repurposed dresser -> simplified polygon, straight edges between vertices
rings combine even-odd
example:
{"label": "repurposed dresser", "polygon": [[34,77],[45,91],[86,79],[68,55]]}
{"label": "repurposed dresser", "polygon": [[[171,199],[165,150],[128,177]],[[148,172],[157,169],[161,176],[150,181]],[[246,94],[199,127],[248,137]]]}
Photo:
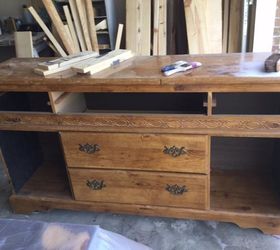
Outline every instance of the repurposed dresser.
{"label": "repurposed dresser", "polygon": [[[192,56],[184,55],[153,57],[136,57],[93,76],[77,75],[68,70],[45,78],[32,73],[38,62],[47,59],[12,59],[0,64],[0,140],[2,164],[11,181],[14,191],[10,198],[11,206],[16,213],[25,213],[55,208],[109,212],[233,222],[245,228],[258,228],[266,233],[280,235],[280,74],[263,72],[264,60],[270,55],[262,54],[236,54]],[[177,60],[198,61],[202,63],[201,68],[167,77],[162,76],[160,68]]]}

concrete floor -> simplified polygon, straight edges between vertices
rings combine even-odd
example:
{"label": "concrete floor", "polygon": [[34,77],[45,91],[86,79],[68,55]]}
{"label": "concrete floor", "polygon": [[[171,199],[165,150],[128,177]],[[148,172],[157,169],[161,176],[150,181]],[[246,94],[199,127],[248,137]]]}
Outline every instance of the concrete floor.
{"label": "concrete floor", "polygon": [[11,191],[0,166],[0,218],[6,218],[36,220],[48,222],[56,222],[80,224],[95,225],[99,225],[103,228],[123,235],[131,239],[151,247],[155,250],[235,250],[280,250],[280,237],[264,235],[260,231],[253,229],[240,229],[237,225],[229,223],[220,223],[207,221],[179,220],[175,219],[152,217],[147,217],[124,215],[120,215],[104,213],[82,212],[75,212],[71,211],[57,210],[41,213],[34,213],[30,215],[25,215],[13,214],[10,209],[7,199]]}

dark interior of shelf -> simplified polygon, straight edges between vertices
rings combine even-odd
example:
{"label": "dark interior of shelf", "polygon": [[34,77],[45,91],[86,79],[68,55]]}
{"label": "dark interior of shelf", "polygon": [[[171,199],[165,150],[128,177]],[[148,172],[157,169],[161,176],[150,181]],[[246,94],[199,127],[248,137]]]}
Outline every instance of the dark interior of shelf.
{"label": "dark interior of shelf", "polygon": [[268,114],[266,115],[280,114],[280,93],[215,93],[214,96],[217,102],[217,106],[213,110],[213,114],[242,114],[263,115]]}
{"label": "dark interior of shelf", "polygon": [[24,111],[51,112],[51,107],[47,104],[49,100],[48,94],[47,93],[43,93],[37,92],[39,93],[23,92],[5,92],[0,95],[0,111]]}
{"label": "dark interior of shelf", "polygon": [[162,93],[86,93],[85,95],[87,107],[90,111],[95,112],[104,111],[111,112],[111,111],[123,113],[125,112],[148,113],[165,113],[163,112],[169,113],[202,114],[206,114],[206,108],[202,106],[205,99],[206,94],[202,93],[180,93],[176,94]]}
{"label": "dark interior of shelf", "polygon": [[212,158],[211,163],[211,209],[216,210],[222,210],[232,212],[263,213],[280,215],[279,168],[279,151],[280,139],[256,138],[212,138],[211,149]]}
{"label": "dark interior of shelf", "polygon": [[26,132],[0,131],[0,146],[11,180],[13,186],[16,193],[33,194],[41,195],[46,194],[63,196],[62,193],[67,192],[69,197],[69,190],[66,171],[66,167],[64,162],[62,149],[61,148],[59,136],[57,133],[38,132]]}

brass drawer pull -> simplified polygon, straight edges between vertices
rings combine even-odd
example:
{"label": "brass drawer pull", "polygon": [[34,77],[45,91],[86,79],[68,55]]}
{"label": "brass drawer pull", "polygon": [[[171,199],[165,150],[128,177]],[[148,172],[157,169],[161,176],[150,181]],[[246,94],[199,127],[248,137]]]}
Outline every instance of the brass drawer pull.
{"label": "brass drawer pull", "polygon": [[185,193],[183,192],[188,192],[188,190],[184,184],[184,186],[180,186],[176,184],[175,185],[171,185],[167,184],[165,189],[170,193],[173,195],[182,195]]}
{"label": "brass drawer pull", "polygon": [[163,153],[167,154],[173,157],[177,157],[187,153],[187,150],[186,152],[185,147],[181,147],[181,148],[174,146],[170,147],[164,146],[164,148]]}
{"label": "brass drawer pull", "polygon": [[90,154],[94,154],[96,152],[100,151],[100,146],[98,144],[94,144],[94,145],[86,143],[87,144],[79,144],[79,149],[82,153],[83,152]]}
{"label": "brass drawer pull", "polygon": [[104,188],[105,186],[106,188],[105,182],[104,184],[104,180],[87,180],[86,184],[90,189],[95,190],[100,190]]}

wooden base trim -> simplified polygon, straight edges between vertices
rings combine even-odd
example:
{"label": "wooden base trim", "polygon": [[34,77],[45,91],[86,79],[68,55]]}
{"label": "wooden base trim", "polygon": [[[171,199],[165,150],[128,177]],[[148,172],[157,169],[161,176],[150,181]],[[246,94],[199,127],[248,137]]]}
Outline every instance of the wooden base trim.
{"label": "wooden base trim", "polygon": [[257,228],[267,234],[280,235],[280,217],[275,215],[271,215],[252,213],[241,213],[216,210],[198,210],[190,209],[155,206],[110,203],[88,202],[77,201],[69,199],[63,199],[44,197],[40,197],[17,195],[12,195],[10,198],[10,203],[12,208],[15,213],[30,213],[34,211],[46,211],[50,209],[56,209],[83,210],[99,212],[107,212],[153,216],[169,217],[185,219],[204,220],[210,220],[228,222],[237,224],[243,228]]}

